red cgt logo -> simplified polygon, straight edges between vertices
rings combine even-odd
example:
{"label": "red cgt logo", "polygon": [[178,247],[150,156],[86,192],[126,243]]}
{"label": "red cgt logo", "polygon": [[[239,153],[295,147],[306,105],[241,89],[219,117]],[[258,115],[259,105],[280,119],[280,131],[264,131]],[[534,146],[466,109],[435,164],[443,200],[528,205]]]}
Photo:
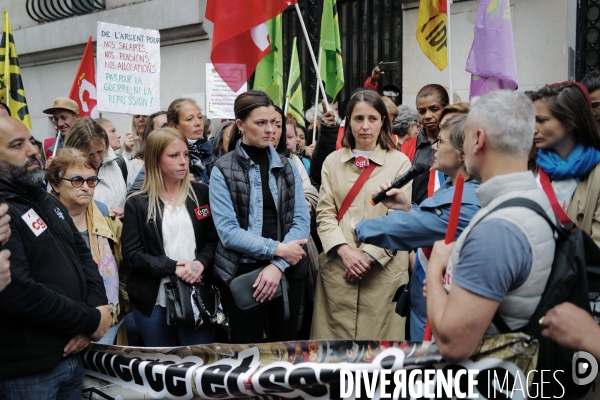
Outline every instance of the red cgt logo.
{"label": "red cgt logo", "polygon": [[196,216],[198,220],[201,220],[212,215],[210,208],[211,207],[207,204],[199,207],[194,210]]}

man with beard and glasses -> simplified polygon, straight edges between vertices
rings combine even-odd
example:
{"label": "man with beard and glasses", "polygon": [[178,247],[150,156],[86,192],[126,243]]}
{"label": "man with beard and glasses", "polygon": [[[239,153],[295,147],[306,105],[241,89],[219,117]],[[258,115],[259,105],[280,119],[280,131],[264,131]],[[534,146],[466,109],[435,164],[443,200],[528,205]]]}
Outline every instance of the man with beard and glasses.
{"label": "man with beard and glasses", "polygon": [[34,139],[23,123],[8,117],[0,117],[0,192],[9,208],[11,234],[4,248],[10,251],[11,282],[0,294],[0,399],[40,399],[44,398],[81,399],[83,380],[83,366],[79,353],[93,340],[98,341],[112,325],[112,318],[101,276],[88,248],[72,221],[67,210],[59,200],[48,194],[42,186],[45,176],[39,160],[39,150],[34,144]]}

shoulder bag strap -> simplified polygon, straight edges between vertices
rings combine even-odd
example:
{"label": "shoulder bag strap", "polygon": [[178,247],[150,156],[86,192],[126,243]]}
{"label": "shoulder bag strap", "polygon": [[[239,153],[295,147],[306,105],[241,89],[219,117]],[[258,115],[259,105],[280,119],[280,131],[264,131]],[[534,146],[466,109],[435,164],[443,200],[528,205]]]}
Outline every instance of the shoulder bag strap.
{"label": "shoulder bag strap", "polygon": [[573,223],[567,215],[559,203],[551,183],[550,179],[548,175],[543,169],[539,168],[540,181],[542,188],[549,200],[551,204],[553,210],[556,216],[559,221],[563,226],[567,226]]}
{"label": "shoulder bag strap", "polygon": [[371,162],[363,171],[354,184],[346,196],[342,203],[337,215],[338,225],[354,200],[375,168],[376,164]]}

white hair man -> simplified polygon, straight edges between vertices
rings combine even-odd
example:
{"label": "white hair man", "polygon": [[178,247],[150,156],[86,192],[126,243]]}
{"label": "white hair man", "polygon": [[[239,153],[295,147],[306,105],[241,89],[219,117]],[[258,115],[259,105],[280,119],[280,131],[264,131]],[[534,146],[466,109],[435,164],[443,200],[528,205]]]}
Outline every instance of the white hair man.
{"label": "white hair man", "polygon": [[439,350],[447,360],[454,361],[465,359],[473,353],[482,337],[499,333],[491,321],[497,312],[510,329],[516,329],[525,325],[535,310],[545,287],[551,268],[555,247],[553,232],[548,223],[534,211],[523,207],[511,207],[493,211],[495,207],[511,198],[526,198],[538,204],[554,222],[555,217],[545,193],[537,186],[534,175],[527,168],[528,155],[532,145],[535,122],[535,110],[531,102],[525,95],[510,91],[495,91],[480,98],[472,107],[465,126],[465,165],[470,176],[482,183],[477,191],[482,207],[456,241],[448,245],[436,241],[429,263],[426,282],[427,314]]}

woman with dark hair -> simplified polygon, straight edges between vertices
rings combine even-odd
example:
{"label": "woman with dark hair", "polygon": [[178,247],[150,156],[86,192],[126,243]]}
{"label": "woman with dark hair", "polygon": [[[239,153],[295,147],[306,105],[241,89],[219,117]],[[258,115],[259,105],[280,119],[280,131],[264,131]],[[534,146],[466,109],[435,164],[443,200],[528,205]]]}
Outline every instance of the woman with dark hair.
{"label": "woman with dark hair", "polygon": [[536,122],[534,138],[534,144],[537,149],[538,180],[551,202],[555,213],[563,225],[573,222],[592,237],[596,243],[600,246],[600,208],[598,201],[600,197],[600,135],[598,125],[591,112],[589,95],[583,85],[573,82],[567,82],[555,85],[546,86],[535,92],[527,92],[536,109]]}
{"label": "woman with dark hair", "polygon": [[[388,114],[385,104],[379,95],[372,91],[359,91],[351,97],[347,109],[344,135],[342,140],[343,148],[329,155],[323,164],[319,203],[317,207],[317,224],[324,251],[321,258],[311,335],[311,339],[373,339],[404,340],[405,319],[395,314],[392,299],[398,287],[408,281],[408,253],[391,251],[372,245],[356,247],[348,223],[353,219],[373,218],[387,214],[388,210],[382,203],[372,207],[369,201],[372,193],[379,189],[379,184],[389,179],[395,179],[410,168],[410,163],[406,156],[396,150],[391,134],[391,124],[387,122]],[[362,187],[354,186],[360,175],[370,174]],[[411,184],[402,189],[410,200]],[[343,214],[343,203],[350,204]],[[356,194],[347,199],[350,192]]]}
{"label": "woman with dark hair", "polygon": [[[272,142],[276,121],[276,112],[272,102],[264,92],[251,90],[237,96],[234,106],[236,120],[232,136],[241,135],[241,139],[235,143],[235,148],[215,162],[211,177],[210,204],[220,240],[216,250],[214,277],[224,285],[222,293],[223,305],[228,312],[232,343],[258,343],[263,341],[263,334],[266,325],[267,341],[282,341],[295,340],[306,271],[298,268],[306,263],[298,264],[305,254],[302,246],[306,243],[310,228],[310,218],[299,173],[287,157],[279,155],[275,150]],[[252,293],[257,305],[266,304],[249,312],[241,310],[229,286],[233,279],[243,280],[243,275],[258,273],[256,278],[246,289]],[[290,303],[283,302],[286,292],[280,297],[273,298],[281,282],[282,291],[286,291],[286,281],[289,286],[287,294]]]}
{"label": "woman with dark hair", "polygon": [[216,161],[228,152],[229,142],[230,144],[231,132],[233,127],[234,121],[228,120],[219,125],[216,130],[213,141],[211,150],[214,157]]}
{"label": "woman with dark hair", "polygon": [[[401,151],[408,156],[409,160],[414,164],[421,163],[431,165],[433,154],[432,144],[438,137],[440,129],[441,116],[444,108],[449,104],[449,98],[446,90],[443,86],[436,84],[430,84],[423,87],[418,93],[416,99],[416,106],[422,128],[418,135],[414,138],[403,143],[401,147]],[[418,204],[427,198],[428,192],[429,174],[424,174],[414,179],[413,184],[412,201]]]}
{"label": "woman with dark hair", "polygon": [[208,184],[214,159],[212,155],[212,139],[208,139],[204,137],[204,120],[200,109],[195,100],[188,98],[180,98],[173,101],[169,106],[167,113],[167,119],[169,126],[178,130],[186,137],[189,145],[189,151],[190,171],[193,175],[195,181],[201,183]]}
{"label": "woman with dark hair", "polygon": [[94,199],[103,203],[119,218],[123,218],[123,206],[128,188],[132,185],[135,177],[134,170],[125,158],[116,154],[110,146],[107,134],[101,124],[89,117],[82,117],[75,122],[66,135],[64,147],[70,147],[78,149],[89,155],[93,161],[100,181],[95,189]]}
{"label": "woman with dark hair", "polygon": [[166,315],[167,301],[165,287],[175,277],[189,283],[202,282],[211,272],[217,238],[208,202],[208,186],[189,181],[188,141],[178,130],[171,128],[160,128],[146,138],[145,163],[146,174],[142,189],[127,199],[122,238],[122,246],[124,265],[131,273],[127,281],[127,291],[133,307],[133,315],[137,326],[146,345],[152,347],[182,346],[213,343],[215,326],[206,321],[198,328],[192,324],[168,325]]}

